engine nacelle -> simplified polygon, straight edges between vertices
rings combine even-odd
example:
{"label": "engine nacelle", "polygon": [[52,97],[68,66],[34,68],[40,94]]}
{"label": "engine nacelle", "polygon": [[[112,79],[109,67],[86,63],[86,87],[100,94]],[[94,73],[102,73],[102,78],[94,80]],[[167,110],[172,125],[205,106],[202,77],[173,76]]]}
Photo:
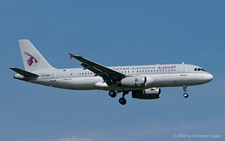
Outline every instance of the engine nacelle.
{"label": "engine nacelle", "polygon": [[150,77],[141,76],[138,76],[134,77],[127,77],[122,79],[118,84],[118,86],[127,87],[146,87],[144,86],[149,85],[154,83],[154,79],[153,79]]}
{"label": "engine nacelle", "polygon": [[136,76],[138,77],[127,77],[122,79],[119,84],[123,87],[144,87],[147,80],[146,77],[140,76]]}
{"label": "engine nacelle", "polygon": [[132,96],[133,98],[144,99],[156,99],[160,98],[161,94],[161,89],[159,88],[151,88],[147,89],[141,90],[136,90],[132,91]]}

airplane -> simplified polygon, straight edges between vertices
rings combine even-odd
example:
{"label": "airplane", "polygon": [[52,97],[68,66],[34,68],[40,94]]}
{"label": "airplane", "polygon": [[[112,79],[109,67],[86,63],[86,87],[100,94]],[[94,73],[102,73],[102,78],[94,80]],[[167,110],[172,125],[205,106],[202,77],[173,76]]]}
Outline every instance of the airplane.
{"label": "airplane", "polygon": [[161,87],[183,87],[183,94],[184,98],[188,97],[187,91],[187,87],[190,86],[198,85],[210,82],[213,78],[213,75],[207,72],[201,67],[195,65],[182,63],[180,64],[163,64],[149,65],[127,66],[121,66],[107,67],[80,56],[69,53],[70,58],[74,58],[81,62],[81,66],[84,68],[69,68],[59,69],[52,67],[34,46],[28,39],[19,40],[19,44],[25,70],[17,68],[9,68],[16,72],[14,78],[28,82],[48,86],[59,88],[75,90],[107,90],[110,97],[114,98],[118,93],[122,93],[122,97],[119,99],[119,103],[124,106],[127,102],[124,96],[131,92],[132,94],[132,98],[140,99],[144,99],[148,100],[160,98],[161,94]]}

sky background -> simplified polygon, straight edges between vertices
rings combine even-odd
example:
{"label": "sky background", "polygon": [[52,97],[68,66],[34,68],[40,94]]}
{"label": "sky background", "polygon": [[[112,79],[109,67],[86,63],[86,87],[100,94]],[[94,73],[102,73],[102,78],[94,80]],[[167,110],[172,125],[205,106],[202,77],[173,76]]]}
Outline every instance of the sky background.
{"label": "sky background", "polygon": [[[148,141],[153,140],[162,141],[169,140],[173,141],[184,140],[200,140],[212,141],[225,139],[225,95],[224,90],[225,74],[224,55],[225,39],[225,1],[221,0],[214,1],[210,0],[194,0],[182,1],[178,0],[164,1],[133,0],[85,1],[76,1],[70,0],[66,1],[26,0],[1,0],[0,5],[0,49],[1,53],[0,60],[1,66],[0,85],[1,89],[0,96],[0,141],[104,141],[108,140],[125,141]],[[162,88],[162,97],[157,100],[142,100],[132,99],[130,95],[126,95],[127,103],[124,107],[118,103],[119,95],[114,99],[108,96],[108,91],[75,91],[52,88],[24,82],[13,79],[14,72],[8,68],[13,67],[24,68],[17,39],[29,39],[49,62],[53,66],[57,68],[72,68],[80,67],[80,62],[74,59],[69,59],[68,53],[80,55],[106,66],[138,65],[151,64],[180,63],[194,64],[202,67],[207,71],[213,74],[214,78],[212,82],[198,86],[188,87],[189,99],[183,99],[183,91],[181,87],[173,88]],[[223,135],[216,139],[211,137],[205,138],[178,138],[179,134],[190,135]]]}

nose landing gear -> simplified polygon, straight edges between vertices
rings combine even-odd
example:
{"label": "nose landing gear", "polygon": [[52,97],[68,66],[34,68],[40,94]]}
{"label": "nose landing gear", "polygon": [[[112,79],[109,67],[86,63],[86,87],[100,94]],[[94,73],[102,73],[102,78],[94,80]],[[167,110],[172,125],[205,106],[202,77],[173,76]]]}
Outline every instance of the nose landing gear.
{"label": "nose landing gear", "polygon": [[184,95],[183,93],[184,98],[188,98],[188,94],[186,93],[187,91],[187,87],[189,86],[185,85],[184,84],[183,89]]}
{"label": "nose landing gear", "polygon": [[186,93],[183,94],[184,98],[188,98],[188,94]]}

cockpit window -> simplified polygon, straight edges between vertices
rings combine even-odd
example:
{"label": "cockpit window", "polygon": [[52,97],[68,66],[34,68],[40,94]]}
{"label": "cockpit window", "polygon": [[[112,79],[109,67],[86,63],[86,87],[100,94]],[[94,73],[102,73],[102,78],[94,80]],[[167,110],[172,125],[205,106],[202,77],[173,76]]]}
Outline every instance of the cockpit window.
{"label": "cockpit window", "polygon": [[204,69],[200,68],[195,68],[194,71],[206,71]]}

